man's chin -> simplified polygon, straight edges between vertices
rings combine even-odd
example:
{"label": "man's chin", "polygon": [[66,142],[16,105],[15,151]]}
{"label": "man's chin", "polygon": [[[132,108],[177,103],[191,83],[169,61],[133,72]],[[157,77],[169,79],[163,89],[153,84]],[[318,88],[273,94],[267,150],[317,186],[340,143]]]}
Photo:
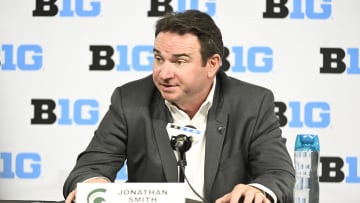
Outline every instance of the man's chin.
{"label": "man's chin", "polygon": [[176,103],[177,99],[178,98],[174,95],[176,94],[171,94],[162,92],[162,96],[163,98],[171,103]]}

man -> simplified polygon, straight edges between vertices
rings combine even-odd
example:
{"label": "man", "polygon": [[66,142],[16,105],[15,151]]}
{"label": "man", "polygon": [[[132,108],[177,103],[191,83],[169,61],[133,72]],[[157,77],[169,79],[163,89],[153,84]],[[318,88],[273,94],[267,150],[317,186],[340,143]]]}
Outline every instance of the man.
{"label": "man", "polygon": [[[168,14],[157,22],[155,32],[153,74],[144,78],[116,88],[111,98],[111,106],[101,122],[86,150],[79,155],[75,166],[64,183],[64,193],[67,203],[75,199],[77,182],[112,182],[126,159],[128,170],[128,182],[177,182],[177,160],[169,140],[170,136],[166,129],[167,123],[174,123],[181,126],[190,125],[195,126],[201,133],[195,140],[187,154],[186,176],[194,187],[207,201],[216,203],[237,202],[242,198],[249,203],[292,202],[292,192],[294,184],[294,171],[291,159],[283,142],[278,121],[274,111],[274,97],[270,90],[229,77],[223,71],[224,50],[221,32],[210,16],[199,11],[191,10],[181,13]],[[186,198],[199,199],[189,188],[186,193]]]}

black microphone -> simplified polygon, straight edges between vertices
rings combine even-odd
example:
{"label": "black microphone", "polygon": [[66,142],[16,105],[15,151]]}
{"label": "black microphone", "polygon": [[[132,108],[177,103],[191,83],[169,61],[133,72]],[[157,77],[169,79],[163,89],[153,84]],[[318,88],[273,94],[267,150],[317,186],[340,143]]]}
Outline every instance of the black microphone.
{"label": "black microphone", "polygon": [[[188,136],[184,134],[180,134],[176,136],[172,136],[170,142],[173,149],[177,152],[178,158],[178,164],[181,171],[181,169],[185,170],[185,166],[187,165],[185,152],[189,150],[191,148],[192,142],[192,136]],[[181,127],[173,125],[170,127],[174,127],[180,130],[182,131],[180,132],[188,132],[187,129],[196,129],[195,127],[190,125],[186,125],[185,127]],[[179,177],[179,182],[184,182],[184,172],[181,172],[180,170]]]}
{"label": "black microphone", "polygon": [[[178,163],[180,167],[184,167],[187,165],[185,153],[187,151],[191,148],[192,142],[192,136],[187,136],[183,134],[180,134],[176,136],[172,136],[170,142],[173,149],[176,150],[177,153],[179,158]],[[184,182],[184,178],[182,175],[179,179],[179,182]],[[181,173],[180,174],[181,176]]]}
{"label": "black microphone", "polygon": [[[208,203],[208,201],[199,194],[196,191],[192,186],[188,180],[185,173],[185,166],[187,165],[186,160],[185,152],[189,150],[191,148],[193,139],[192,140],[192,136],[188,136],[184,134],[180,134],[176,136],[172,136],[170,140],[171,147],[177,152],[178,158],[178,163],[180,171],[178,180],[180,181],[178,182],[184,182],[184,178],[185,179],[189,186],[196,196],[198,196],[204,203]],[[195,127],[190,125],[186,125],[183,129],[196,129]],[[170,128],[175,128],[180,129],[181,127],[170,124]],[[197,133],[201,131],[196,131]]]}

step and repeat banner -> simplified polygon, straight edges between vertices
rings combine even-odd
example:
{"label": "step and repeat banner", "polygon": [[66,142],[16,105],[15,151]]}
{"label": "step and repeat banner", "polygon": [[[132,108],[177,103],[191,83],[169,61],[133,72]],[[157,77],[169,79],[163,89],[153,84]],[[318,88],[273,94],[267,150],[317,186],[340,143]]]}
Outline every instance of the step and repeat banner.
{"label": "step and repeat banner", "polygon": [[[222,30],[224,42],[229,51],[226,59],[231,65],[227,73],[236,78],[270,88],[275,94],[277,112],[289,152],[293,159],[295,136],[302,133],[318,134],[320,139],[320,203],[337,202],[360,203],[360,129],[360,52],[360,0],[259,0],[255,1],[235,0],[134,0],[130,1],[112,0],[0,0],[0,195],[0,199],[62,200],[62,184],[75,163],[77,155],[86,147],[99,123],[109,106],[111,94],[115,87],[151,74],[152,50],[155,22],[168,11],[181,11],[187,9],[199,9],[211,15]],[[117,181],[126,181],[126,167],[118,173]]]}

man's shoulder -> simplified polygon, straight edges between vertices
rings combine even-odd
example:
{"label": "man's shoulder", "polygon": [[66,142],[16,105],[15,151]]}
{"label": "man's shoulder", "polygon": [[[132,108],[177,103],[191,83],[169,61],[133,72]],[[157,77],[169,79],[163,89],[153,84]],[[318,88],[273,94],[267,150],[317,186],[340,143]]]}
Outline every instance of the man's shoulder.
{"label": "man's shoulder", "polygon": [[122,85],[117,87],[114,93],[118,95],[118,96],[124,103],[137,104],[143,103],[147,103],[152,99],[155,94],[157,90],[154,84],[152,79],[152,75],[150,75],[143,78],[131,81]]}
{"label": "man's shoulder", "polygon": [[151,75],[138,79],[122,84],[122,85],[117,87],[117,88],[121,93],[121,94],[129,96],[133,95],[143,95],[148,96],[152,94],[153,94],[156,89],[155,84],[154,84],[152,79],[152,75]]}
{"label": "man's shoulder", "polygon": [[269,88],[253,83],[242,80],[239,79],[228,75],[224,72],[223,72],[219,74],[220,83],[224,92],[229,92],[227,91],[233,92],[231,91],[244,92],[252,92],[257,94],[260,93],[271,92],[271,90]]}
{"label": "man's shoulder", "polygon": [[148,76],[138,79],[131,81],[126,83],[121,86],[120,87],[120,88],[127,89],[136,89],[149,88],[153,88],[155,87],[152,79],[152,75],[148,75]]}

